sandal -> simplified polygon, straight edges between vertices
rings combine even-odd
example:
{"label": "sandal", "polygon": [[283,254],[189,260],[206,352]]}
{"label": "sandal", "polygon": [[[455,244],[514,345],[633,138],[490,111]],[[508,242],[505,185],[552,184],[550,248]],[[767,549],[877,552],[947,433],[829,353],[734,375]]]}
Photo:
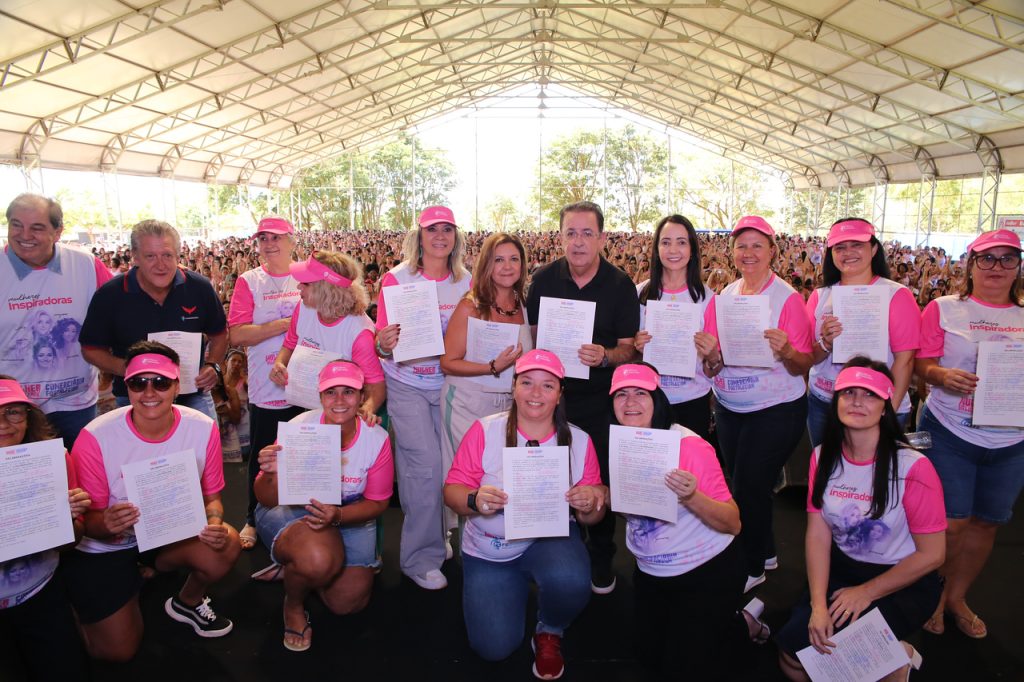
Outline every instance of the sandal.
{"label": "sandal", "polygon": [[[297,652],[303,652],[307,650],[311,647],[311,640],[306,640],[306,634],[311,631],[311,624],[308,611],[304,612],[306,622],[302,630],[298,631],[285,626],[283,631],[285,636],[282,641],[284,648],[290,651]],[[300,637],[300,644],[289,644],[287,637],[289,635]]]}
{"label": "sandal", "polygon": [[283,575],[284,565],[274,563],[251,574],[251,579],[261,582],[277,582],[283,580]]}
{"label": "sandal", "polygon": [[239,538],[242,549],[247,551],[253,549],[257,542],[258,538],[256,529],[248,523],[246,523],[239,533]]}
{"label": "sandal", "polygon": [[953,614],[958,628],[965,635],[973,639],[982,639],[988,636],[987,627],[983,620],[974,613],[970,617],[956,614]]}
{"label": "sandal", "polygon": [[936,635],[940,635],[944,634],[944,613],[940,611],[931,616],[923,625],[922,629],[927,632]]}
{"label": "sandal", "polygon": [[[741,611],[747,623],[748,631],[751,641],[757,644],[765,644],[771,636],[771,631],[769,626],[761,619],[765,606],[763,602],[757,598],[753,598]],[[749,632],[751,626],[756,624],[757,628],[756,632]]]}

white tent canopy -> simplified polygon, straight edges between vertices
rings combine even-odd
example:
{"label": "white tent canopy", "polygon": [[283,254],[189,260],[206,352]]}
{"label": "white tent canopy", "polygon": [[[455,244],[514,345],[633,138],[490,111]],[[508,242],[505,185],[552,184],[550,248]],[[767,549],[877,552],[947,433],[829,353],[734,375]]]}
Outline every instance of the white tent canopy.
{"label": "white tent canopy", "polygon": [[548,0],[351,0],[2,0],[0,8],[0,163],[149,175],[201,181],[282,187],[305,166],[379,143],[428,120],[526,86],[554,84],[689,133],[733,157],[779,169],[796,189],[845,187],[1024,170],[1024,2],[1013,0],[709,0],[703,2]]}

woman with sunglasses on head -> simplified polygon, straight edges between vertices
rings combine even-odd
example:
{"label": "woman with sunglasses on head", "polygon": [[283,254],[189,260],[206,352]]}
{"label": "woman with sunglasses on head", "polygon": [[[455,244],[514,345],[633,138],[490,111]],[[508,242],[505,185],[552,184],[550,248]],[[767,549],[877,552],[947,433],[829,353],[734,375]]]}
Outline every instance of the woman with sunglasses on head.
{"label": "woman with sunglasses on head", "polygon": [[[225,636],[232,630],[232,622],[214,612],[206,589],[229,573],[241,550],[237,532],[224,522],[220,491],[225,487],[219,429],[212,419],[193,409],[173,404],[179,390],[179,358],[175,351],[160,343],[142,340],[127,348],[125,378],[130,404],[102,415],[84,428],[71,451],[80,483],[94,501],[85,518],[85,536],[68,559],[68,582],[89,655],[103,660],[126,661],[133,657],[141,642],[143,624],[138,595],[142,580],[137,564],[151,565],[160,571],[186,570],[187,577],[180,591],[165,602],[165,612],[173,619],[191,626],[197,635],[205,638]],[[139,554],[134,528],[141,511],[128,500],[122,466],[185,451],[190,451],[195,456],[207,522],[200,535]]]}
{"label": "woman with sunglasses on head", "polygon": [[737,673],[730,665],[734,651],[747,639],[764,644],[771,632],[758,618],[761,605],[756,599],[745,610],[737,611],[746,581],[746,569],[739,543],[734,541],[740,529],[740,512],[730,493],[712,445],[691,430],[674,422],[673,407],[659,385],[659,376],[651,365],[641,363],[618,366],[613,375],[611,389],[611,424],[644,429],[673,429],[682,433],[677,467],[665,473],[665,484],[678,498],[675,523],[627,513],[626,543],[638,562],[634,573],[635,639],[639,661],[658,674],[672,676],[684,669],[696,679],[733,679]]}
{"label": "woman with sunglasses on head", "polygon": [[[790,680],[809,679],[795,654],[810,645],[823,654],[835,647],[831,636],[877,606],[895,636],[902,641],[922,627],[938,600],[941,589],[936,570],[944,559],[946,522],[941,484],[933,466],[925,456],[900,442],[902,434],[891,399],[894,393],[893,375],[886,364],[858,356],[848,362],[837,376],[822,444],[811,453],[805,549],[809,588],[777,637],[781,668]],[[904,680],[910,674],[906,665],[883,679]],[[916,667],[921,663],[912,646],[903,642]]]}
{"label": "woman with sunglasses on head", "polygon": [[921,347],[917,354],[916,373],[932,386],[920,419],[920,430],[931,433],[932,445],[926,452],[942,479],[948,523],[946,561],[941,571],[945,580],[942,600],[925,629],[937,635],[945,632],[944,612],[952,616],[957,627],[969,637],[979,639],[987,636],[987,625],[966,604],[967,592],[990,557],[998,527],[1009,522],[1015,503],[1024,485],[1024,428],[1008,426],[993,427],[974,423],[974,394],[979,380],[977,363],[979,344],[988,341],[1024,341],[1024,295],[1021,284],[1021,239],[1008,229],[982,233],[968,247],[966,282],[960,294],[939,297],[926,305],[921,318]]}
{"label": "woman with sunglasses on head", "polygon": [[[67,596],[63,569],[59,567],[60,547],[0,562],[0,575],[8,576],[8,580],[0,582],[0,636],[13,643],[31,679],[48,680],[87,676],[87,663]],[[21,445],[59,438],[41,410],[27,398],[19,383],[8,375],[0,375],[0,449],[4,450]],[[76,541],[80,539],[83,531],[83,517],[92,502],[89,495],[79,487],[71,458],[65,453],[69,489],[67,493]],[[16,573],[21,579],[10,579]]]}
{"label": "woman with sunglasses on head", "polygon": [[[562,634],[587,605],[590,597],[590,559],[580,535],[579,524],[593,525],[606,514],[607,488],[602,484],[595,450],[587,434],[567,422],[563,398],[564,369],[557,356],[545,350],[532,350],[516,361],[513,385],[513,403],[509,411],[483,418],[473,423],[460,445],[444,487],[444,501],[455,513],[467,517],[461,544],[463,563],[463,610],[471,648],[487,661],[501,661],[516,651],[523,639],[530,582],[538,586],[538,620],[532,642],[535,655],[533,674],[540,679],[558,679],[565,668],[561,650]],[[502,450],[506,447],[552,447],[567,446],[571,488],[564,495],[571,512],[568,537],[506,540],[504,508],[509,498],[503,487]]]}
{"label": "woman with sunglasses on head", "polygon": [[290,422],[337,425],[341,429],[342,505],[333,505],[312,498],[305,506],[278,505],[277,459],[282,445],[268,445],[259,454],[260,471],[255,486],[259,504],[256,510],[257,529],[275,564],[264,580],[284,580],[284,647],[292,652],[310,649],[312,636],[308,613],[304,605],[306,597],[314,590],[333,614],[344,615],[360,611],[368,604],[373,585],[374,569],[381,564],[376,555],[376,520],[387,508],[393,487],[394,474],[391,447],[387,432],[379,426],[363,423],[358,411],[365,400],[363,373],[355,363],[340,360],[331,362],[320,372],[318,388],[322,408],[300,414]]}
{"label": "woman with sunglasses on head", "polygon": [[392,354],[400,339],[400,325],[389,320],[384,293],[385,288],[406,284],[435,282],[441,331],[445,334],[453,312],[470,287],[470,277],[463,264],[464,238],[449,207],[431,206],[423,210],[414,229],[409,231],[403,243],[404,260],[382,277],[376,325],[376,351],[381,359],[386,377],[390,423],[395,435],[395,450],[399,495],[404,515],[400,548],[400,569],[420,588],[439,591],[447,586],[447,579],[440,569],[447,556],[447,533],[441,489],[443,481],[442,441],[446,437],[441,416],[441,394],[444,378],[439,356],[396,361]]}
{"label": "woman with sunglasses on head", "polygon": [[640,329],[634,339],[634,347],[640,354],[653,337],[645,327],[647,301],[680,301],[698,306],[700,323],[699,330],[692,339],[697,351],[696,365],[692,378],[661,374],[660,386],[671,403],[673,421],[693,431],[706,440],[710,434],[711,410],[710,406],[711,380],[722,368],[721,355],[716,337],[704,331],[705,318],[709,305],[715,295],[712,290],[706,290],[701,278],[700,248],[696,232],[691,222],[683,216],[671,215],[661,219],[654,232],[650,258],[651,266],[650,279],[641,282],[637,287],[640,304]]}
{"label": "woman with sunglasses on head", "polygon": [[888,301],[888,342],[886,363],[895,377],[893,402],[902,426],[906,425],[911,406],[908,390],[913,372],[914,356],[919,344],[919,312],[911,290],[891,280],[883,248],[875,236],[873,224],[858,218],[843,218],[833,224],[828,234],[823,265],[824,286],[814,291],[807,302],[807,310],[814,328],[816,340],[812,348],[814,364],[809,371],[808,414],[807,422],[812,447],[820,444],[831,401],[834,381],[842,365],[833,360],[833,346],[844,330],[842,322],[834,313],[833,292],[840,286],[867,286],[883,288]]}

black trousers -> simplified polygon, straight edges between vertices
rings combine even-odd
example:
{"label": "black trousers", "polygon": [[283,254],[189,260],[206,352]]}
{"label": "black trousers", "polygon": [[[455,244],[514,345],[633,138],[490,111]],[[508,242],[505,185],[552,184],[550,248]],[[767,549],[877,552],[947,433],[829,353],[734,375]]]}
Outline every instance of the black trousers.
{"label": "black trousers", "polygon": [[[608,459],[609,417],[609,409],[606,402],[599,407],[590,405],[588,410],[567,402],[567,415],[571,423],[587,433],[593,442],[600,467],[602,481],[607,485],[609,480]],[[601,521],[594,525],[585,527],[587,548],[591,558],[591,565],[610,565],[616,551],[614,536],[616,524],[616,515],[609,510]]]}
{"label": "black trousers", "polygon": [[280,422],[286,422],[307,410],[301,407],[291,406],[280,409],[269,409],[250,404],[250,451],[247,468],[248,494],[248,503],[246,515],[246,523],[255,526],[254,511],[257,503],[253,489],[253,484],[259,471],[258,454],[261,449],[274,443],[277,438],[277,427]]}

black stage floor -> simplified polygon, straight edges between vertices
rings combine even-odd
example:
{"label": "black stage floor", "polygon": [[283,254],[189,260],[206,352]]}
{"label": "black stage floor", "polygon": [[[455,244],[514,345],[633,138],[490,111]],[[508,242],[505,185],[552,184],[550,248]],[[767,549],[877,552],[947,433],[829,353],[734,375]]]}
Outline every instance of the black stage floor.
{"label": "black stage floor", "polygon": [[[217,610],[234,620],[234,631],[222,639],[200,640],[185,626],[170,620],[163,612],[163,601],[179,586],[179,576],[161,575],[146,584],[141,599],[147,628],[140,653],[130,664],[93,664],[96,680],[268,680],[333,679],[505,681],[533,679],[528,641],[510,659],[498,664],[483,663],[468,647],[461,612],[459,560],[450,561],[443,567],[451,583],[446,590],[428,593],[400,575],[397,556],[401,511],[392,507],[385,514],[384,566],[368,609],[352,617],[334,617],[314,598],[309,603],[314,633],[311,650],[295,654],[282,648],[281,585],[254,583],[247,576],[269,562],[263,546],[243,554],[232,574],[212,591]],[[911,640],[924,655],[924,666],[913,680],[1024,680],[1024,638],[1019,624],[1024,604],[1024,503],[1018,503],[1016,519],[999,533],[996,549],[971,596],[971,606],[986,620],[990,634],[985,640],[969,640],[950,623],[941,638],[921,632]],[[631,559],[621,541],[621,521],[616,566],[620,586],[610,595],[595,597],[565,637],[566,680],[630,681],[647,679],[631,655]],[[791,488],[781,492],[775,504],[780,566],[754,593],[767,603],[766,619],[775,630],[788,618],[788,609],[805,584],[802,544],[805,488]],[[783,680],[777,668],[775,646],[770,643],[758,649],[740,680]],[[224,498],[230,523],[241,521],[244,464],[225,465],[228,488]],[[0,642],[0,680],[22,679],[8,647]]]}

